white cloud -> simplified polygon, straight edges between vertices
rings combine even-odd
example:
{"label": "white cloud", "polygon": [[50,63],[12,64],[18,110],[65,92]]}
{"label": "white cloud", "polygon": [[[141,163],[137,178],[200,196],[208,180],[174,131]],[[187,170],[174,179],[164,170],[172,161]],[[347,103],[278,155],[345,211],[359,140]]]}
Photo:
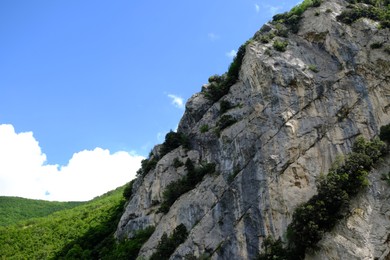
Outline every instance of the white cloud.
{"label": "white cloud", "polygon": [[232,59],[237,55],[237,51],[235,50],[231,50],[230,52],[226,53],[226,55],[227,57]]}
{"label": "white cloud", "polygon": [[122,151],[113,153],[106,149],[96,148],[93,150],[85,150],[74,154],[66,166],[51,165],[46,164],[46,156],[41,150],[39,144],[31,132],[16,133],[12,125],[0,125],[0,195],[7,196],[17,196],[36,199],[54,200],[63,201],[78,201],[89,200],[126,183],[135,177],[137,171],[140,166],[140,161],[144,158],[135,154]]}
{"label": "white cloud", "polygon": [[211,41],[215,41],[219,39],[220,37],[220,36],[214,33],[208,33],[208,37]]}
{"label": "white cloud", "polygon": [[168,97],[172,99],[172,104],[176,107],[182,109],[184,109],[184,102],[183,98],[180,97],[172,94],[168,94]]}
{"label": "white cloud", "polygon": [[257,4],[255,4],[255,10],[258,14],[260,10],[260,6]]}

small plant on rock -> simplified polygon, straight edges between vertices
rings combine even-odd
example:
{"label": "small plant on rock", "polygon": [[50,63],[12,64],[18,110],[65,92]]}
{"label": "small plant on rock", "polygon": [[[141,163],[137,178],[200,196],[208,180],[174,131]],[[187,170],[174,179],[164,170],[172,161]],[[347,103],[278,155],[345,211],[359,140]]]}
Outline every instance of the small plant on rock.
{"label": "small plant on rock", "polygon": [[275,40],[273,44],[274,49],[280,52],[285,52],[288,45],[288,42],[286,41]]}
{"label": "small plant on rock", "polygon": [[371,44],[370,47],[372,49],[378,49],[382,47],[383,45],[383,43],[381,42],[375,42]]}
{"label": "small plant on rock", "polygon": [[233,107],[229,101],[223,100],[220,103],[220,114],[223,114]]}
{"label": "small plant on rock", "polygon": [[221,117],[218,123],[218,127],[221,131],[222,130],[232,125],[238,121],[232,116],[230,115],[225,115]]}
{"label": "small plant on rock", "polygon": [[309,70],[310,70],[316,73],[319,72],[319,71],[316,65],[311,64],[311,65],[308,66]]}
{"label": "small plant on rock", "polygon": [[200,127],[200,131],[201,133],[205,133],[209,131],[209,126],[206,124],[205,124]]}

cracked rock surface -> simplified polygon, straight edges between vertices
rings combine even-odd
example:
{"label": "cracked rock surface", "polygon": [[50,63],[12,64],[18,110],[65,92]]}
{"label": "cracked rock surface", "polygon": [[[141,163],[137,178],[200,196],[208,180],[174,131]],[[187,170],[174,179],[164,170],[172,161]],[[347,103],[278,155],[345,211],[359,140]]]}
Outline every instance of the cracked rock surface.
{"label": "cracked rock surface", "polygon": [[[390,55],[381,48],[372,50],[369,45],[374,42],[389,42],[389,29],[378,30],[374,21],[362,19],[348,26],[334,19],[348,3],[342,0],[328,0],[317,8],[310,8],[304,14],[299,32],[282,39],[289,42],[285,52],[273,50],[272,41],[266,44],[254,39],[248,43],[238,82],[231,87],[229,93],[213,104],[201,93],[197,93],[187,102],[186,110],[177,130],[190,137],[191,149],[177,148],[160,159],[155,170],[150,171],[144,178],[136,181],[133,194],[120,221],[115,235],[119,239],[130,237],[138,230],[153,224],[157,229],[140,251],[140,256],[147,257],[153,253],[163,233],[171,234],[173,229],[180,224],[184,224],[189,232],[187,240],[176,249],[170,259],[181,259],[188,254],[196,257],[207,255],[214,259],[254,259],[260,251],[262,242],[266,236],[284,237],[294,209],[316,193],[316,180],[322,173],[326,173],[337,156],[350,152],[353,141],[359,135],[369,138],[377,136],[380,126],[390,123]],[[371,179],[371,186],[352,203],[350,217],[338,226],[335,232],[326,236],[320,244],[321,248],[317,255],[309,255],[307,259],[385,259],[390,250],[389,239],[390,218],[389,195],[379,174],[390,167],[381,165]],[[172,206],[166,215],[157,212],[165,186],[187,174],[184,166],[175,168],[172,163],[178,159],[184,163],[189,158],[197,165],[206,162],[217,163],[217,173],[206,175],[196,188],[182,195]],[[221,117],[220,106],[222,101],[228,101],[232,107],[223,113],[236,119],[235,123],[217,133],[218,121]],[[267,24],[267,30],[272,30],[273,24]],[[200,131],[206,125],[209,131]]]}

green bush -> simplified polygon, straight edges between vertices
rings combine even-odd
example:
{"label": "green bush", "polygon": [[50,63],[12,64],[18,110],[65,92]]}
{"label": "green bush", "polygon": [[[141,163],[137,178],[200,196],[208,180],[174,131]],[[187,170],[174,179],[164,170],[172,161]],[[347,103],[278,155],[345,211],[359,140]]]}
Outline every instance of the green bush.
{"label": "green bush", "polygon": [[214,102],[218,101],[218,100],[229,92],[231,86],[236,83],[239,77],[239,73],[245,53],[248,42],[240,46],[235,57],[230,65],[226,74],[222,76],[214,75],[209,78],[210,86],[206,89],[202,89],[202,92],[204,92],[205,97]]}
{"label": "green bush", "polygon": [[309,70],[310,70],[316,73],[319,72],[319,71],[316,65],[312,65],[312,64],[308,66]]}
{"label": "green bush", "polygon": [[287,250],[284,249],[283,244],[280,238],[278,240],[274,240],[272,237],[268,237],[266,238],[265,238],[262,244],[262,252],[257,258],[257,260],[277,260],[288,259],[289,255],[287,251]]}
{"label": "green bush", "polygon": [[375,42],[371,44],[370,47],[372,49],[378,49],[382,47],[383,45],[383,43],[379,42]]}
{"label": "green bush", "polygon": [[138,230],[135,234],[131,239],[127,239],[115,244],[114,250],[108,255],[105,257],[102,258],[104,259],[110,259],[115,260],[113,259],[133,260],[137,259],[137,258],[139,251],[143,245],[150,237],[154,232],[155,230],[154,226],[150,226],[146,228],[141,230]]}
{"label": "green bush", "polygon": [[268,35],[261,35],[260,38],[260,42],[265,43],[265,44],[270,42],[271,39],[270,38]]}
{"label": "green bush", "polygon": [[215,163],[209,163],[205,165],[198,168],[195,168],[191,160],[188,158],[185,164],[187,171],[187,175],[182,178],[167,185],[167,186],[163,192],[163,199],[159,208],[158,212],[167,213],[175,201],[182,195],[190,190],[194,189],[197,184],[202,181],[203,177],[207,174],[211,174],[211,173],[215,172]]}
{"label": "green bush", "polygon": [[173,166],[176,168],[178,168],[184,165],[184,163],[183,162],[179,160],[180,159],[176,157],[173,162]]}
{"label": "green bush", "polygon": [[226,75],[221,77],[224,79],[221,83],[211,82],[207,89],[202,89],[202,91],[207,99],[208,99],[214,102],[218,101],[221,97],[225,95],[229,92],[231,85],[229,85],[227,79]]}
{"label": "green bush", "polygon": [[135,179],[129,182],[129,183],[125,185],[125,188],[123,192],[123,197],[128,200],[129,200],[132,194],[132,191],[133,185],[135,181]]}
{"label": "green bush", "polygon": [[[327,176],[321,179],[318,186],[318,194],[314,195],[309,201],[297,207],[294,212],[292,217],[292,221],[287,229],[288,247],[282,247],[280,242],[272,241],[266,245],[270,250],[266,251],[262,254],[260,259],[304,259],[305,253],[316,249],[316,245],[321,239],[326,232],[328,232],[344,217],[351,198],[367,186],[368,182],[367,176],[374,164],[385,152],[385,144],[377,138],[367,142],[363,137],[358,137],[355,142],[351,153],[341,163],[330,170]],[[274,256],[278,258],[271,258]],[[272,250],[274,248],[278,250]]]}
{"label": "green bush", "polygon": [[200,127],[200,131],[201,133],[205,133],[209,131],[209,126],[206,124],[205,124]]}
{"label": "green bush", "polygon": [[248,43],[247,41],[246,43],[240,46],[235,57],[229,67],[227,74],[227,83],[232,85],[238,80],[239,76],[239,72],[241,68],[242,62],[246,52],[246,47]]}
{"label": "green bush", "polygon": [[223,115],[220,119],[217,124],[219,130],[222,130],[236,123],[237,121],[233,116],[229,115]]}
{"label": "green bush", "polygon": [[160,156],[162,157],[180,146],[183,145],[184,148],[189,149],[190,147],[190,143],[188,138],[185,134],[181,133],[176,133],[171,130],[170,132],[166,134],[164,143],[162,145],[160,149]]}
{"label": "green bush", "polygon": [[383,141],[390,143],[390,124],[386,125],[380,127],[380,131],[379,138]]}
{"label": "green bush", "polygon": [[214,82],[218,84],[219,84],[223,81],[223,77],[216,74],[214,75],[209,77],[208,81],[210,82],[208,83],[212,83]]}
{"label": "green bush", "polygon": [[[275,24],[275,28],[276,30],[275,35],[280,37],[284,37],[284,38],[288,37],[288,28],[284,25],[280,23],[276,23],[278,24]],[[286,20],[285,25],[287,22]]]}
{"label": "green bush", "polygon": [[[344,10],[337,18],[338,21],[348,24],[351,24],[357,20],[361,18],[367,18],[376,21],[380,22],[381,28],[390,28],[390,6],[388,0],[356,0],[352,1],[348,1],[352,4],[350,9]],[[358,3],[364,3],[370,6],[355,5]]]}
{"label": "green bush", "polygon": [[364,17],[364,18],[368,18],[374,20],[378,20],[379,18],[379,13],[376,7],[355,7],[352,9],[343,11],[338,17],[337,15],[337,20],[347,24],[351,24],[357,20]]}
{"label": "green bush", "polygon": [[390,185],[390,172],[386,173],[388,174],[383,174],[381,179],[387,182],[388,185]]}
{"label": "green bush", "polygon": [[[322,1],[320,0],[304,0],[302,3],[294,7],[288,12],[287,12],[273,16],[273,23],[276,24],[284,24],[291,32],[296,33],[298,32],[299,28],[299,24],[303,14],[308,8],[313,7],[317,7],[321,5]],[[286,35],[287,36],[282,36],[284,37],[288,36]]]}
{"label": "green bush", "polygon": [[223,100],[220,103],[220,114],[223,114],[233,107],[229,101]]}
{"label": "green bush", "polygon": [[293,215],[293,219],[288,228],[288,238],[291,246],[296,250],[298,255],[303,255],[307,249],[313,250],[318,241],[321,239],[324,233],[330,231],[344,215],[350,199],[368,185],[367,176],[368,172],[384,152],[384,143],[378,139],[374,139],[370,143],[363,138],[357,138],[353,147],[353,152],[347,156],[343,164],[329,172],[326,178],[321,181],[318,188],[318,194],[312,197],[308,202],[297,208]]}
{"label": "green bush", "polygon": [[142,160],[141,163],[141,167],[137,172],[137,177],[144,177],[149,171],[154,170],[158,162],[158,158],[154,157],[150,157],[152,158]]}
{"label": "green bush", "polygon": [[186,228],[183,224],[181,224],[175,228],[171,236],[168,237],[166,233],[163,234],[159,242],[155,254],[154,252],[150,258],[150,260],[165,260],[169,259],[172,254],[180,244],[182,244],[186,240],[188,236],[188,232]]}
{"label": "green bush", "polygon": [[288,42],[287,41],[283,41],[275,40],[273,44],[274,49],[280,52],[282,52],[286,51],[286,47],[288,46]]}

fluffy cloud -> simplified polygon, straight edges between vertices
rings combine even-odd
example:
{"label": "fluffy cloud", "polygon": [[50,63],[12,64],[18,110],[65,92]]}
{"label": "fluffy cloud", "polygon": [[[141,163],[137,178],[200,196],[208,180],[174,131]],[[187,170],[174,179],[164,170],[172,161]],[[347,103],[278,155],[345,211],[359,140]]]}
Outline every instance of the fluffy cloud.
{"label": "fluffy cloud", "polygon": [[226,55],[227,57],[232,59],[237,55],[237,51],[235,50],[231,50],[230,52],[226,53]]}
{"label": "fluffy cloud", "polygon": [[183,98],[180,97],[172,94],[168,94],[168,97],[172,99],[172,104],[176,107],[182,109],[184,109],[184,102]]}
{"label": "fluffy cloud", "polygon": [[53,165],[46,164],[46,156],[42,151],[32,132],[16,133],[12,125],[0,125],[0,195],[9,196],[17,196],[36,199],[54,200],[63,201],[78,201],[89,200],[95,197],[124,184],[134,178],[143,157],[123,151],[112,153],[108,150],[100,148],[96,148],[93,150],[85,150],[74,154],[66,166]]}

